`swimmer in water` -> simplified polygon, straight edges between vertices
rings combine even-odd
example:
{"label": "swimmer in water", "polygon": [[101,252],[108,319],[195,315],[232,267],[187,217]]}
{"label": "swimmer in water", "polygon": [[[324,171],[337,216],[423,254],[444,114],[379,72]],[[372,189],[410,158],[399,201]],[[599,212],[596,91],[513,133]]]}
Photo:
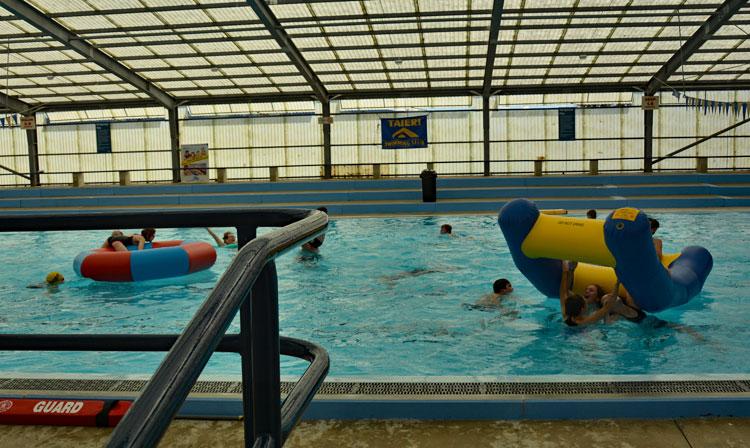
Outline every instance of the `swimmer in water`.
{"label": "swimmer in water", "polygon": [[485,295],[474,305],[484,307],[494,307],[499,306],[504,297],[513,292],[513,288],[509,280],[503,278],[496,280],[493,284],[493,292]]}
{"label": "swimmer in water", "polygon": [[214,240],[219,247],[225,247],[229,246],[236,247],[237,242],[235,234],[230,231],[225,231],[220,239],[210,228],[205,228],[209,234]]}
{"label": "swimmer in water", "polygon": [[58,286],[65,281],[64,277],[60,272],[53,271],[48,274],[45,278],[45,283],[34,284],[28,285],[27,288],[38,289],[44,288],[53,289],[57,289]]}

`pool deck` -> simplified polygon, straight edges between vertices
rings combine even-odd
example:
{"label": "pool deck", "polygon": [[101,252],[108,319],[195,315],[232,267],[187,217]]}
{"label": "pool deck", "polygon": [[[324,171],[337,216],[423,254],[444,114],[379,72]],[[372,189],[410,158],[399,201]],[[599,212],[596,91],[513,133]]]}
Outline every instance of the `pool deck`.
{"label": "pool deck", "polygon": [[[726,418],[701,418],[694,419],[650,420],[488,421],[361,420],[357,421],[322,420],[303,421],[295,428],[285,446],[289,448],[346,447],[374,448],[407,447],[451,448],[456,447],[575,447],[650,448],[712,448],[716,447],[737,448],[750,446],[750,419]],[[104,446],[111,432],[109,428],[55,427],[43,426],[0,426],[0,439],[6,447],[41,447],[50,448],[75,446],[81,448]],[[218,448],[243,446],[243,426],[241,421],[203,420],[175,420],[160,443],[159,447],[207,447]]]}

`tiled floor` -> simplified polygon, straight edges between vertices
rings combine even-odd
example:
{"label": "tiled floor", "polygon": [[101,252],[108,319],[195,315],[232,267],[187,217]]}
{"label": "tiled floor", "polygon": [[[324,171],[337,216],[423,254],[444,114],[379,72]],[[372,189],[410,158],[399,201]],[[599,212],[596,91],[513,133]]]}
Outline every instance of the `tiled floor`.
{"label": "tiled floor", "polygon": [[[291,448],[324,447],[356,447],[367,448],[414,447],[446,448],[451,447],[559,447],[574,448],[595,447],[618,448],[750,448],[750,419],[715,419],[560,421],[412,421],[408,420],[310,421],[299,424],[285,446]],[[109,435],[110,429],[18,426],[0,426],[0,437],[3,447],[41,448],[68,447],[103,447]],[[161,447],[203,447],[218,448],[243,446],[242,423],[235,421],[176,420],[160,443]]]}

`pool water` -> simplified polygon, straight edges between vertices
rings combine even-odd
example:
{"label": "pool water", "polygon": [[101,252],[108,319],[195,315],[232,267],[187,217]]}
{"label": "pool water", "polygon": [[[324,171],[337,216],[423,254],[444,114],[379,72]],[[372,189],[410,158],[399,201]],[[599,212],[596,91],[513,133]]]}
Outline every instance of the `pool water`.
{"label": "pool water", "polygon": [[[750,255],[745,212],[718,213],[657,213],[665,252],[675,252],[688,245],[702,245],[713,253],[715,265],[702,293],[685,306],[657,314],[668,326],[651,318],[639,325],[624,321],[583,328],[569,328],[562,323],[557,300],[543,298],[515,268],[494,216],[453,216],[333,219],[319,258],[308,259],[297,250],[278,258],[281,334],[317,342],[331,353],[331,376],[486,376],[671,374],[745,374],[750,371],[750,350],[745,337],[750,316],[747,292],[750,285]],[[123,284],[101,283],[76,277],[71,264],[78,252],[101,244],[109,232],[73,232],[7,233],[0,241],[0,299],[3,303],[0,324],[1,333],[176,333],[182,330],[232,259],[233,250],[218,248],[217,264],[210,270],[180,278]],[[0,352],[0,373],[9,374],[151,374],[164,356],[159,353],[108,353]],[[501,276],[510,279],[516,290],[500,309],[480,310],[471,307]],[[205,374],[234,376],[240,374],[238,354],[214,354]],[[211,240],[203,229],[159,229],[157,239]],[[30,283],[40,283],[48,271],[62,271],[67,281],[55,291],[25,288]],[[306,363],[283,357],[281,375],[299,375]],[[438,235],[442,223],[452,223],[455,236]],[[237,318],[229,331],[239,330]]]}

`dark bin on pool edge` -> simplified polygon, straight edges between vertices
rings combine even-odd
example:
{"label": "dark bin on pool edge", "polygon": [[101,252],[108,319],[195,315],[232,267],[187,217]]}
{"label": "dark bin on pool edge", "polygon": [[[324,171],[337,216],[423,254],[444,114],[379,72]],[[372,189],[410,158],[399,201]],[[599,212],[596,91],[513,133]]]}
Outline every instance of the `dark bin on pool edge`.
{"label": "dark bin on pool edge", "polygon": [[423,202],[436,202],[436,183],[437,173],[433,170],[423,170],[420,175],[421,180],[422,192],[422,198]]}

